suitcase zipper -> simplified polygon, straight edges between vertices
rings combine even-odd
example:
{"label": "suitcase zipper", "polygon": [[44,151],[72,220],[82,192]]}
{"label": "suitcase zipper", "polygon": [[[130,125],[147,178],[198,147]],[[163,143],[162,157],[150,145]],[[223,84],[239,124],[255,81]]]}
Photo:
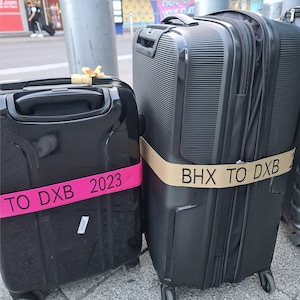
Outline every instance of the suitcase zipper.
{"label": "suitcase zipper", "polygon": [[[268,73],[266,69],[267,64],[266,60],[268,55],[265,44],[267,28],[265,22],[259,17],[253,13],[249,12],[244,14],[255,21],[260,28],[261,32],[259,38],[261,42],[260,55],[261,65],[261,69],[258,70],[260,74],[259,81],[259,88],[254,96],[256,100],[255,104],[255,108],[256,114],[252,110],[252,115],[256,117],[257,126],[255,132],[255,147],[252,158],[255,159],[259,156],[259,147],[261,145],[261,140],[263,124],[264,119],[269,119],[270,117],[268,115],[264,114],[265,110],[265,105],[266,81],[266,74]],[[239,273],[240,269],[241,259],[243,254],[244,248],[245,237],[247,226],[246,227],[250,202],[250,196],[254,185],[246,186],[247,190],[244,216],[241,233],[240,244],[238,251],[235,269],[233,279],[234,283],[244,278],[238,278]],[[256,36],[255,30],[249,22],[245,22],[253,33],[254,36]],[[246,144],[248,139],[246,139],[245,144],[245,149],[244,154],[248,156],[246,153],[247,149]],[[248,129],[249,131],[252,127],[252,123],[250,123]],[[256,121],[252,120],[253,124]],[[265,148],[262,145],[260,148]]]}
{"label": "suitcase zipper", "polygon": [[[222,267],[221,282],[228,281],[233,281],[234,275],[231,266],[237,265],[237,258],[242,240],[243,227],[245,226],[245,220],[247,215],[247,211],[249,196],[249,192],[248,188],[243,186],[235,188],[232,196],[230,213],[229,216],[229,224],[226,237],[225,238],[225,248],[224,259]],[[252,88],[254,80],[254,76],[255,64],[251,63],[255,59],[256,51],[255,47],[248,47],[254,45],[254,33],[244,22],[231,20],[226,20],[235,26],[239,34],[242,47],[241,51],[245,61],[242,63],[241,70],[241,80],[238,94],[245,95],[245,106],[246,112],[244,124],[240,129],[243,132],[241,140],[239,157],[243,160],[247,141],[247,132],[250,126],[251,128],[251,111],[253,91]],[[238,224],[243,224],[241,229]],[[242,199],[245,201],[240,201]]]}
{"label": "suitcase zipper", "polygon": [[[263,123],[268,124],[265,119],[268,121],[270,117],[267,115],[263,115],[265,105],[264,100],[266,85],[266,76],[267,72],[266,67],[266,60],[268,53],[263,42],[265,39],[265,34],[267,31],[267,26],[263,20],[254,13],[249,12],[242,14],[250,19],[255,23],[244,22],[248,27],[250,32],[252,32],[252,36],[255,38],[254,42],[261,42],[258,54],[254,62],[257,64],[257,58],[261,59],[261,69],[257,69],[256,72],[254,84],[254,89],[250,92],[254,94],[249,97],[251,108],[249,105],[249,122],[246,124],[245,129],[244,139],[242,144],[241,155],[246,160],[253,160],[259,155],[259,147],[261,138],[261,130]],[[228,271],[229,264],[224,265],[225,270],[224,277],[225,281],[236,282],[244,278],[238,278],[238,273],[240,270],[240,265],[244,247],[245,238],[250,201],[249,201],[253,186],[240,187],[235,191],[245,190],[244,196],[245,202],[244,211],[238,249],[234,271],[234,273]],[[260,35],[258,39],[256,38],[257,34],[252,25],[261,27]],[[246,145],[250,142],[254,148],[249,151],[249,147]],[[226,241],[229,248],[230,246],[230,240],[233,235],[229,234],[230,239]],[[228,253],[227,251],[226,258],[228,260]],[[236,214],[238,210],[233,213]],[[253,133],[250,132],[254,129]],[[264,148],[264,146],[260,147],[260,148]],[[233,214],[232,218],[234,218]]]}
{"label": "suitcase zipper", "polygon": [[[236,134],[231,137],[232,144],[240,143],[239,149],[236,149],[231,158],[228,159],[232,162],[238,157],[241,158],[245,148],[246,140],[241,137],[244,136],[250,121],[251,114],[250,113],[251,103],[248,104],[248,107],[244,107],[252,97],[252,90],[248,88],[252,85],[254,74],[254,65],[250,62],[252,61],[251,57],[255,51],[254,45],[250,50],[249,44],[253,45],[253,41],[254,35],[243,21],[237,21],[224,17],[219,17],[210,16],[203,18],[197,18],[198,20],[211,21],[218,23],[228,28],[228,24],[233,26],[237,34],[232,33],[234,36],[239,38],[241,50],[241,64],[240,68],[241,72],[240,80],[236,94],[237,96],[237,101],[244,101],[242,110],[247,109],[245,120],[242,120],[240,124],[240,128]],[[230,206],[228,211],[228,215],[224,216],[224,221],[218,220],[215,226],[218,226],[217,232],[222,229],[220,224],[227,224],[226,234],[223,239],[222,246],[224,250],[219,254],[216,253],[215,257],[216,257],[213,277],[212,282],[205,285],[210,286],[219,286],[226,278],[226,273],[230,249],[232,234],[234,227],[236,214],[235,213],[237,205],[238,194],[241,189],[236,188],[230,196]],[[237,102],[236,104],[236,111],[233,118],[236,119],[240,118],[241,109],[237,109]],[[223,198],[227,196],[223,194],[222,199],[218,199],[219,204],[217,204],[218,208],[221,204],[222,206]],[[245,35],[248,42],[245,44]],[[238,137],[238,141],[235,141],[236,137]],[[216,233],[219,237],[220,233]]]}

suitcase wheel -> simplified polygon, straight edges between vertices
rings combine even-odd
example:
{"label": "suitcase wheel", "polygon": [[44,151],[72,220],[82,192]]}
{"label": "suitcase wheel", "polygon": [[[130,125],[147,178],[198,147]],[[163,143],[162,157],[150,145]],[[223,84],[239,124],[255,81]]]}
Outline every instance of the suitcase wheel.
{"label": "suitcase wheel", "polygon": [[47,294],[41,291],[32,291],[30,292],[10,292],[11,297],[15,300],[43,300],[45,297],[46,295]]}
{"label": "suitcase wheel", "polygon": [[176,300],[176,296],[174,287],[170,287],[163,284],[161,284],[161,299],[164,300]]}
{"label": "suitcase wheel", "polygon": [[291,242],[296,246],[299,246],[300,248],[300,232],[293,232],[289,237]]}
{"label": "suitcase wheel", "polygon": [[266,270],[268,271],[265,271],[258,273],[260,281],[262,287],[266,292],[270,294],[271,293],[275,291],[275,282],[271,271],[270,270]]}

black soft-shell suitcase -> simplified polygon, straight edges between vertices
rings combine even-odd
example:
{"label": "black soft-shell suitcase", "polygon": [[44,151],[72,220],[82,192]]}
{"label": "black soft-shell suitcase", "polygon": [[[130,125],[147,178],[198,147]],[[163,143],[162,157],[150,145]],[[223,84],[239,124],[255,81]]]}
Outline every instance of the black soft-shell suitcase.
{"label": "black soft-shell suitcase", "polygon": [[54,28],[52,26],[48,25],[43,25],[43,30],[45,30],[50,36],[54,36],[56,32]]}
{"label": "black soft-shell suitcase", "polygon": [[70,78],[35,81],[1,85],[0,103],[1,109],[1,272],[4,283],[14,298],[33,299],[29,297],[42,298],[44,291],[62,284],[115,268],[123,264],[130,265],[137,263],[141,245],[140,206],[140,188],[142,177],[138,138],[138,117],[134,93],[128,85],[116,79],[110,78],[99,79],[93,78],[93,84],[71,84]]}
{"label": "black soft-shell suitcase", "polygon": [[143,196],[146,220],[146,236],[152,260],[162,284],[162,299],[175,299],[174,287],[182,285],[197,287],[202,289],[219,286],[223,282],[238,282],[258,271],[263,289],[269,292],[274,291],[275,285],[270,269],[282,207],[287,175],[290,170],[294,151],[292,146],[299,108],[300,78],[300,28],[267,19],[251,12],[235,11],[224,11],[213,15],[195,19],[182,15],[170,16],[164,19],[161,24],[147,26],[136,33],[133,42],[133,81],[139,113],[144,115],[145,130],[141,142],[141,153],[144,159]]}

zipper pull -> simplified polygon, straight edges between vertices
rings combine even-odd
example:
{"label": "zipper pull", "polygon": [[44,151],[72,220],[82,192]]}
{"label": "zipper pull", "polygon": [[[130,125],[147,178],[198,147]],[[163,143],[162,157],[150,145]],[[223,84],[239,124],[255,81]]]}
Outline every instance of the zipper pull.
{"label": "zipper pull", "polygon": [[293,23],[295,18],[295,8],[291,8],[293,9],[290,9],[290,23]]}

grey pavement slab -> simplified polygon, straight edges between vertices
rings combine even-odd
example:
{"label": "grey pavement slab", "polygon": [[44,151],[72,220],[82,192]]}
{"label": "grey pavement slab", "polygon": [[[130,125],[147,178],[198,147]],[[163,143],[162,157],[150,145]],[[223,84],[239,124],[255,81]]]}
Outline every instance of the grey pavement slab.
{"label": "grey pavement slab", "polygon": [[[272,270],[276,284],[276,289],[273,294],[268,294],[261,288],[258,276],[256,274],[247,278],[241,282],[236,284],[225,283],[217,288],[212,288],[205,290],[183,287],[176,288],[177,300],[196,300],[200,299],[211,300],[241,299],[262,300],[300,300],[300,248],[293,245],[288,237],[292,229],[286,224],[282,222],[280,225],[272,266]],[[160,299],[160,283],[152,264],[148,250],[140,256],[140,265],[128,270],[123,266],[115,270],[89,278],[63,285],[55,289],[47,296],[46,300],[98,300],[96,299],[137,300],[139,299],[148,300]],[[1,280],[0,287],[1,296],[0,300],[7,300],[11,299]],[[147,246],[144,239],[143,249]]]}

